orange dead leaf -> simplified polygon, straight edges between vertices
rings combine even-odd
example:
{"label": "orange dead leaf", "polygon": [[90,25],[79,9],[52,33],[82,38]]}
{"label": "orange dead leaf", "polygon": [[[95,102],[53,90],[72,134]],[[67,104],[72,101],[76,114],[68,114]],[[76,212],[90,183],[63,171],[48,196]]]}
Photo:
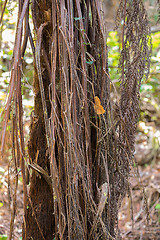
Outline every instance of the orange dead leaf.
{"label": "orange dead leaf", "polygon": [[102,105],[101,106],[101,102],[100,99],[96,96],[95,95],[94,102],[95,100],[94,106],[95,112],[99,115],[106,113],[105,112],[105,111]]}

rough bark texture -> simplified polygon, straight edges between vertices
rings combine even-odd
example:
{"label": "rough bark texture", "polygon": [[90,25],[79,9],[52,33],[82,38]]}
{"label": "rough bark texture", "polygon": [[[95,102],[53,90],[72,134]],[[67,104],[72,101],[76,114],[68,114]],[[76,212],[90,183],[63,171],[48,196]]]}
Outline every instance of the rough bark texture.
{"label": "rough bark texture", "polygon": [[[33,169],[29,171],[32,171],[30,182],[29,201],[27,209],[27,212],[23,226],[23,239],[27,240],[30,239],[35,239],[40,240],[42,239],[49,240],[53,239],[54,223],[54,219],[53,214],[54,210],[53,199],[53,193],[49,185],[41,173],[39,173]],[[48,149],[46,140],[46,136],[44,119],[42,103],[38,77],[36,65],[35,67],[34,79],[33,84],[35,97],[34,110],[31,117],[30,134],[30,139],[28,144],[28,148],[30,163],[36,163],[46,171],[50,177],[50,165]],[[37,26],[35,26],[35,30],[40,27],[41,24],[45,22],[46,12],[51,10],[51,1],[32,1],[32,13],[35,18]],[[41,49],[41,68],[43,72],[42,74],[44,89],[46,100],[48,113],[50,113],[49,90],[49,86],[50,82],[49,75],[44,62],[44,55]],[[48,56],[49,56],[49,48],[50,42],[49,34],[51,34],[51,28],[50,24],[47,25],[43,33],[42,39],[42,43]]]}
{"label": "rough bark texture", "polygon": [[[150,41],[146,15],[143,5],[140,0],[132,1],[120,1],[117,17],[117,25],[124,21],[122,33],[122,52],[120,61],[121,73],[121,83],[120,100],[113,105],[110,96],[110,85],[111,81],[108,73],[107,52],[99,0],[32,0],[32,14],[36,35],[36,48],[34,81],[35,107],[30,128],[30,140],[28,146],[30,161],[30,167],[32,171],[28,205],[23,226],[23,240],[58,239],[70,240],[95,239],[120,239],[118,227],[118,210],[122,200],[128,189],[128,179],[130,167],[133,163],[134,139],[139,110],[138,106],[139,100],[139,87],[143,75],[148,76],[150,53]],[[126,33],[126,41],[124,37]]]}

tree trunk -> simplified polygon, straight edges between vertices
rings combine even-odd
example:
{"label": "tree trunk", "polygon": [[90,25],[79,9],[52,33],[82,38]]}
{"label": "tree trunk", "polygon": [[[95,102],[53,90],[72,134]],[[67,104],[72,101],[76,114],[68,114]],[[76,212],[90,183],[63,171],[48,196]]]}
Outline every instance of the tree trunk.
{"label": "tree trunk", "polygon": [[[29,167],[31,172],[30,187],[27,210],[24,218],[23,229],[23,240],[32,239],[68,239],[72,240],[93,239],[120,239],[118,227],[118,210],[122,200],[128,189],[128,177],[134,150],[134,135],[138,118],[139,87],[146,65],[149,67],[150,46],[148,37],[149,31],[147,26],[146,15],[141,0],[121,2],[119,13],[119,23],[122,16],[126,22],[122,34],[122,54],[120,63],[122,74],[121,94],[120,99],[113,107],[110,95],[110,78],[108,72],[108,68],[106,44],[99,0],[60,0],[32,0],[32,14],[35,31],[36,45],[34,83],[35,104],[30,129],[30,140],[28,146],[30,161]],[[134,24],[139,29],[135,32]],[[127,35],[126,41],[124,37],[125,30]],[[142,60],[146,62],[142,65]]]}
{"label": "tree trunk", "polygon": [[[29,201],[26,214],[25,219],[23,226],[23,239],[42,239],[49,240],[53,239],[54,227],[54,218],[53,211],[54,213],[53,194],[52,189],[45,179],[43,174],[39,172],[31,165],[35,163],[47,172],[48,176],[50,176],[50,165],[49,154],[47,145],[45,127],[43,110],[38,75],[37,71],[39,71],[35,65],[34,70],[35,68],[34,76],[33,85],[35,97],[34,100],[34,110],[31,115],[30,135],[30,139],[28,144],[28,148],[30,165],[30,172],[32,172],[30,182]],[[41,57],[41,69],[43,69],[42,77],[43,79],[44,91],[47,105],[48,119],[50,116],[50,111],[49,90],[50,78],[44,62],[44,50],[49,58],[49,51],[50,43],[51,27],[49,22],[44,30],[42,38]],[[51,10],[51,1],[43,1],[32,1],[32,15],[33,15],[35,31],[36,30],[35,39],[37,35],[37,31],[40,26],[45,20],[46,12]]]}

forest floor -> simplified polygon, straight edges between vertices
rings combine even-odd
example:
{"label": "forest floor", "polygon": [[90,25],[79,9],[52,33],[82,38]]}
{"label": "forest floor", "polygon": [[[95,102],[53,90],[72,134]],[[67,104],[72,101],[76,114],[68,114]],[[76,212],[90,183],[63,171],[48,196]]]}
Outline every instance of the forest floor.
{"label": "forest floor", "polygon": [[[138,178],[136,167],[131,170],[130,181],[131,190],[129,196],[126,196],[122,203],[119,213],[119,227],[122,235],[122,239],[131,239],[136,240],[140,239],[147,240],[160,240],[160,150],[159,135],[157,135],[158,129],[153,126],[149,126],[139,123],[139,130],[136,135],[136,144],[135,159],[139,166],[138,167],[139,176]],[[0,172],[0,239],[5,240],[9,236],[10,228],[11,211],[13,202],[13,196],[15,184],[15,174],[11,166],[8,175],[8,161],[1,163]],[[23,190],[21,176],[19,180],[17,192],[17,204],[15,221],[14,228],[14,235],[12,239],[20,240],[22,233],[21,227],[23,219]],[[145,200],[146,198],[149,212],[149,217],[147,213]],[[146,128],[148,130],[147,135],[145,132]],[[147,215],[149,221],[147,225]],[[145,192],[144,195],[143,188]]]}

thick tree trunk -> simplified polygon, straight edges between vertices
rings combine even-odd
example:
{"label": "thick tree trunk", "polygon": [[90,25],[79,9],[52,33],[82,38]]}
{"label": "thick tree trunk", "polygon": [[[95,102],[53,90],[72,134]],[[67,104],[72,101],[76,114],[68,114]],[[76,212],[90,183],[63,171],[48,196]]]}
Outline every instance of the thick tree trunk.
{"label": "thick tree trunk", "polygon": [[[32,166],[36,164],[45,170],[49,177],[50,175],[50,164],[47,144],[43,111],[39,82],[36,65],[35,67],[34,80],[33,84],[35,97],[34,104],[34,110],[31,116],[30,135],[30,139],[28,145],[28,149],[30,161],[30,171],[32,172],[30,181],[29,200],[27,212],[23,226],[23,239],[27,240],[32,239],[38,240],[42,239],[49,240],[53,239],[54,223],[54,219],[53,214],[54,210],[53,206],[53,193],[51,188],[49,184],[45,179],[44,175]],[[45,95],[47,106],[48,113],[50,112],[49,91],[50,78],[44,62],[44,50],[49,57],[49,48],[50,43],[49,34],[51,34],[51,28],[49,23],[44,30],[42,38],[42,45],[45,50],[41,48],[41,69],[43,69],[42,75]],[[38,1],[32,1],[32,14],[34,17],[34,25],[36,32],[38,27],[45,22],[46,12],[51,10],[51,1],[45,0],[40,0]]]}
{"label": "thick tree trunk", "polygon": [[[57,126],[57,142],[55,148],[55,157],[57,160],[59,183],[58,189],[59,195],[58,205],[55,205],[52,189],[42,173],[37,170],[37,165],[44,169],[50,177],[51,176],[49,153],[42,100],[42,90],[39,85],[39,70],[35,63],[34,84],[35,103],[30,130],[30,140],[28,145],[30,161],[30,166],[32,173],[30,183],[29,202],[23,226],[23,239],[28,240],[32,238],[38,240],[42,239],[51,240],[54,236],[63,236],[63,239],[79,240],[84,239],[95,239],[99,234],[100,238],[110,237],[108,231],[114,236],[117,217],[117,206],[116,202],[118,198],[114,200],[115,190],[114,184],[111,188],[111,195],[108,201],[109,205],[105,205],[109,189],[99,190],[101,186],[114,182],[115,162],[108,166],[111,169],[108,174],[105,168],[105,162],[110,158],[114,148],[109,141],[110,135],[103,138],[109,126],[108,115],[106,111],[104,118],[94,112],[92,104],[87,102],[89,98],[93,100],[96,94],[101,99],[103,106],[106,106],[109,98],[109,81],[104,69],[106,69],[106,51],[101,24],[99,3],[94,1],[90,3],[92,14],[92,24],[89,18],[89,1],[79,3],[80,1],[70,1],[71,6],[73,3],[73,9],[69,9],[69,0],[68,5],[63,1],[59,3],[55,1],[54,5],[58,8],[53,10],[53,4],[51,0],[32,0],[32,13],[34,25],[37,35],[36,37],[38,42],[39,35],[38,30],[43,24],[47,23],[43,30],[41,49],[41,69],[48,115],[49,119],[51,108],[49,98],[50,73],[47,63],[51,64],[50,57],[50,52],[52,48],[53,31],[57,31],[57,46],[56,94],[59,119],[58,125],[61,124],[63,129],[59,131],[60,126]],[[70,34],[74,33],[74,37],[69,39],[69,41],[74,41],[74,49],[72,53],[73,42],[69,42],[70,53],[66,50],[68,23]],[[71,112],[69,112],[67,102],[70,97],[69,90],[73,95]],[[53,14],[56,14],[56,29],[52,27],[53,21]],[[74,14],[74,24],[69,20],[70,14]],[[94,90],[91,90],[87,78],[92,82]],[[65,13],[63,6],[68,7],[68,17]],[[105,201],[101,201],[101,190],[105,197]],[[92,64],[92,57],[96,59],[95,66]],[[94,124],[90,126],[90,117]],[[56,220],[55,211],[58,215]],[[73,72],[75,67],[77,73]],[[88,50],[89,55],[85,55]],[[83,35],[83,29],[86,35]],[[45,53],[48,59],[46,61]],[[76,68],[80,67],[80,71]],[[107,181],[107,173],[109,178]],[[51,12],[51,9],[56,12]]]}
{"label": "thick tree trunk", "polygon": [[[108,72],[106,44],[105,40],[99,0],[32,0],[32,14],[36,35],[36,46],[34,83],[35,107],[30,128],[30,140],[28,145],[30,161],[29,165],[32,171],[27,211],[25,215],[23,227],[23,240],[36,239],[34,240],[49,239],[79,240],[86,239],[120,239],[118,228],[118,210],[122,200],[128,189],[129,166],[132,162],[134,149],[134,136],[138,115],[139,87],[147,63],[140,60],[149,61],[150,49],[148,42],[149,30],[147,26],[146,15],[141,0],[128,1],[128,5],[121,0],[117,25],[123,15],[125,22],[127,14],[127,21],[124,25],[122,37],[122,54],[121,61],[122,79],[120,100],[115,105],[115,115],[113,119],[113,104],[110,98],[110,78]],[[128,39],[124,38],[125,29]],[[137,33],[133,27],[137,25]],[[147,40],[141,39],[143,35]],[[120,14],[123,9],[124,14]],[[140,27],[143,22],[143,28]]]}

